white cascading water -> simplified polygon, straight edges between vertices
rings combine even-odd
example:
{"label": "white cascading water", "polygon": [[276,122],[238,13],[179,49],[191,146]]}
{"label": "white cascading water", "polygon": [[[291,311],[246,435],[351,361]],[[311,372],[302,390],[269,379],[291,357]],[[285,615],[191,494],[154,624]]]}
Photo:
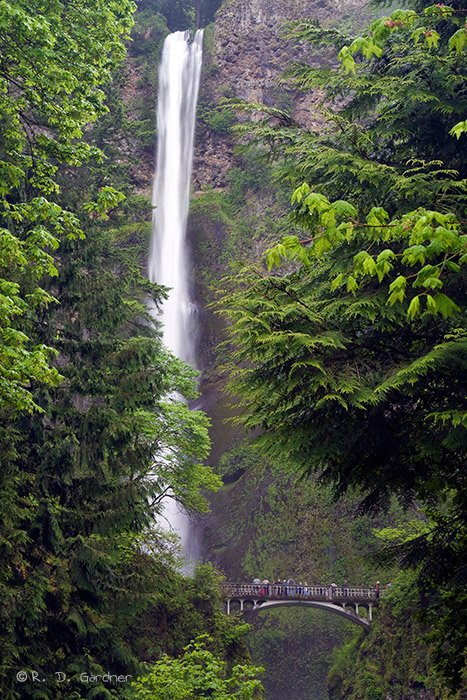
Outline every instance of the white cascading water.
{"label": "white cascading water", "polygon": [[[149,268],[149,276],[152,281],[167,286],[171,291],[162,308],[163,334],[164,344],[179,358],[193,364],[195,356],[193,320],[193,305],[190,301],[186,234],[193,156],[196,109],[202,62],[203,30],[198,30],[192,41],[190,32],[175,32],[167,37],[164,44],[159,72],[159,88],[157,118],[158,139],[156,172],[153,189],[153,229]],[[188,560],[196,559],[196,548],[191,535],[189,518],[173,499],[169,499],[164,512],[165,518],[180,536],[183,551]]]}

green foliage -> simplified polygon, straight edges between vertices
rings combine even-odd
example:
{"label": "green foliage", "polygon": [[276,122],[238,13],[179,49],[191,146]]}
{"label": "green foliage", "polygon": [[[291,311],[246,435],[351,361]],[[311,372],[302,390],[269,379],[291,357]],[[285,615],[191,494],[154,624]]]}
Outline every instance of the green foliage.
{"label": "green foliage", "polygon": [[30,341],[28,318],[56,300],[39,286],[43,279],[58,274],[50,251],[56,250],[60,239],[80,237],[81,233],[78,218],[55,203],[59,187],[55,178],[59,164],[80,165],[98,152],[82,140],[83,127],[105,112],[103,85],[110,80],[112,71],[123,60],[125,52],[122,40],[131,29],[133,4],[126,0],[117,8],[104,2],[79,2],[70,7],[60,1],[47,8],[39,2],[3,2],[0,9],[2,63],[0,69],[1,93],[0,112],[2,127],[0,206],[2,249],[0,260],[0,302],[1,306],[0,345],[1,372],[0,377],[0,410],[10,412],[38,410],[30,389],[32,382],[53,386],[60,380],[59,372],[50,365],[51,347]]}
{"label": "green foliage", "polygon": [[[219,468],[225,477],[226,489],[213,497],[222,511],[228,501],[231,518],[218,524],[216,532],[212,534],[214,555],[227,573],[229,580],[248,580],[257,577],[273,580],[292,577],[313,584],[348,581],[370,586],[378,579],[394,576],[396,569],[387,564],[375,563],[374,556],[379,544],[373,529],[394,526],[405,517],[393,502],[389,516],[372,517],[357,513],[359,493],[349,493],[334,505],[332,489],[313,477],[307,480],[299,479],[292,472],[293,464],[283,455],[279,461],[264,457],[249,441],[244,441],[223,456]],[[230,551],[242,553],[240,562],[228,556]]]}
{"label": "green foliage", "polygon": [[[350,493],[334,503],[331,488],[322,484],[315,478],[300,480],[292,473],[292,466],[286,456],[277,461],[265,456],[246,440],[222,456],[220,467],[224,476],[225,487],[212,497],[214,518],[219,513],[206,537],[214,560],[230,580],[249,581],[256,577],[272,580],[292,577],[297,581],[312,583],[348,582],[373,586],[377,579],[385,583],[396,576],[398,565],[374,561],[379,544],[374,530],[389,526],[394,527],[406,517],[396,502],[392,502],[389,516],[357,515],[358,494]],[[332,650],[356,636],[360,639],[360,629],[327,612],[301,608],[279,608],[249,617],[253,627],[249,642],[254,663],[267,666],[264,681],[267,696],[279,700],[293,687],[294,697],[323,699],[327,697],[325,678],[332,662]]]}
{"label": "green foliage", "polygon": [[[8,697],[14,677],[11,668],[30,667],[53,677],[58,659],[64,655],[60,668],[71,678],[68,688],[80,689],[79,672],[103,673],[112,656],[115,672],[134,673],[137,663],[133,650],[123,640],[140,609],[148,609],[156,594],[158,581],[148,549],[155,517],[169,488],[186,509],[206,508],[200,489],[215,488],[219,481],[203,463],[209,449],[206,418],[183,403],[166,397],[175,392],[190,397],[195,395],[193,371],[168,354],[149,321],[146,299],[149,294],[158,302],[162,291],[142,277],[129,240],[103,222],[96,230],[89,229],[86,238],[62,246],[60,252],[61,286],[57,293],[61,303],[42,317],[44,340],[54,339],[63,380],[56,390],[38,394],[43,413],[17,424],[16,449],[2,483],[2,515],[5,519],[2,565],[3,626],[0,640],[4,675],[3,694]],[[158,534],[154,556],[165,561],[163,537]],[[19,587],[12,582],[16,570],[23,572]]]}
{"label": "green foliage", "polygon": [[[242,654],[240,636],[220,612],[218,594],[205,595],[208,585],[215,592],[218,578],[204,570],[189,585],[177,569],[181,563],[174,538],[158,529],[155,520],[169,492],[185,510],[206,509],[205,491],[221,483],[204,463],[209,450],[208,421],[200,411],[191,411],[185,401],[197,396],[195,372],[166,351],[147,305],[159,306],[167,290],[149,282],[141,270],[147,248],[151,205],[133,188],[128,142],[142,149],[121,100],[122,74],[116,71],[125,54],[123,41],[132,25],[133,3],[2,3],[0,8],[3,96],[0,102],[3,164],[0,175],[1,256],[0,413],[0,690],[6,700],[42,698],[119,697],[122,689],[99,680],[86,687],[80,679],[81,674],[137,674],[141,657],[151,661],[209,627],[222,655]],[[16,683],[16,671],[33,668],[48,684]],[[179,620],[176,631],[168,630],[169,610]],[[147,616],[156,621],[157,635],[144,627]],[[56,671],[67,673],[68,684],[58,682]]]}
{"label": "green foliage", "polygon": [[[353,57],[369,43],[376,41],[370,28],[364,37],[346,37],[336,30],[322,29],[316,23],[303,21],[291,26],[290,35],[317,45],[333,45],[337,53],[345,47],[346,60],[355,65],[355,74],[329,67],[316,69],[300,64],[291,67],[286,74],[295,85],[303,90],[322,89],[325,96],[321,104],[322,117],[320,127],[310,131],[298,129],[288,114],[260,105],[243,105],[246,110],[256,112],[256,122],[238,125],[237,130],[254,140],[267,143],[272,157],[282,166],[282,178],[298,187],[305,179],[311,189],[325,195],[329,199],[347,199],[353,203],[358,199],[359,209],[366,211],[383,203],[390,216],[422,207],[462,214],[465,192],[465,157],[448,132],[465,118],[465,63],[463,55],[449,48],[450,41],[464,22],[464,16],[456,11],[450,16],[416,14],[412,21],[415,28],[429,21],[440,36],[438,46],[429,48],[424,41],[413,43],[412,30],[396,19],[384,18],[375,21],[374,28],[381,27],[390,35],[380,44],[385,53],[380,57]],[[385,22],[397,22],[389,28]]]}
{"label": "green foliage", "polygon": [[[362,509],[387,508],[394,494],[405,504],[419,502],[429,516],[430,527],[400,543],[395,552],[403,566],[418,567],[417,605],[433,624],[437,604],[446,606],[445,623],[454,616],[454,600],[460,601],[465,566],[461,554],[465,545],[464,465],[466,448],[463,378],[466,370],[465,299],[465,237],[462,232],[466,161],[458,142],[463,128],[451,126],[465,117],[463,48],[464,19],[455,6],[444,11],[443,6],[401,11],[375,22],[363,37],[347,39],[337,32],[302,23],[292,31],[299,38],[334,46],[343,66],[316,70],[299,65],[288,74],[302,89],[323,89],[323,124],[312,133],[301,129],[285,114],[263,107],[263,120],[238,126],[238,132],[268,146],[270,157],[279,163],[281,178],[295,185],[291,222],[306,232],[290,233],[268,251],[269,271],[253,266],[225,281],[221,307],[230,325],[226,346],[232,353],[227,362],[232,391],[242,411],[239,421],[259,434],[257,442],[268,455],[292,460],[303,475],[316,474],[332,483],[337,495],[355,486],[362,491]],[[444,646],[445,631],[435,630],[440,650],[437,662],[454,690],[461,682],[463,650],[458,627]],[[372,697],[384,697],[376,674],[366,685],[375,687]],[[287,267],[274,274],[271,270],[286,261]],[[246,109],[258,113],[258,104]]]}
{"label": "green foliage", "polygon": [[[414,613],[418,603],[417,576],[412,572],[405,572],[394,579],[390,588],[385,590],[385,595],[371,629],[364,641],[354,640],[337,651],[334,656],[334,663],[328,678],[329,696],[334,700],[344,697],[354,700],[384,699],[389,694],[399,697],[414,697],[426,695],[444,700],[454,700],[461,696],[449,692],[437,677],[434,668],[437,645],[426,641],[427,626],[419,621]],[[442,605],[438,610],[442,615]]]}
{"label": "green foliage", "polygon": [[217,10],[222,5],[222,0],[138,0],[138,6],[142,11],[153,15],[157,13],[164,17],[171,32],[172,31],[186,30],[195,27],[204,27],[212,21]]}
{"label": "green foliage", "polygon": [[459,122],[455,125],[454,125],[450,131],[450,135],[454,136],[458,139],[459,139],[461,135],[467,132],[467,120],[466,120]]}
{"label": "green foliage", "polygon": [[256,677],[263,669],[245,665],[234,665],[227,674],[226,663],[212,653],[207,646],[213,640],[207,635],[202,635],[185,647],[183,656],[175,659],[165,656],[134,683],[132,696],[136,700],[148,700],[155,697],[165,700],[186,700],[209,697],[218,700],[227,700],[234,697],[243,700],[252,700],[263,697],[262,684]]}
{"label": "green foliage", "polygon": [[234,114],[229,110],[211,106],[206,106],[198,111],[198,118],[208,127],[217,133],[228,133],[235,120]]}
{"label": "green foliage", "polygon": [[[106,124],[101,121],[104,138],[108,139],[108,131],[106,127],[114,130],[118,125],[117,115],[121,112],[121,121],[125,131],[133,132],[134,137],[129,140],[127,158],[138,158],[138,153],[134,153],[136,147],[143,147],[143,152],[153,155],[155,139],[156,120],[154,110],[154,104],[146,98],[146,94],[157,95],[158,73],[158,67],[162,49],[163,41],[170,31],[167,24],[158,0],[154,3],[138,3],[139,10],[135,16],[135,24],[132,31],[129,52],[130,60],[122,77],[124,82],[135,79],[128,70],[132,64],[136,65],[138,80],[137,85],[138,91],[131,105],[131,116],[121,101],[117,112],[116,105],[112,104],[112,113],[110,123]],[[115,94],[109,94],[110,99],[114,100]],[[121,141],[116,143],[121,146]]]}
{"label": "green foliage", "polygon": [[[422,208],[391,220],[387,212],[381,207],[374,207],[367,215],[364,223],[357,220],[357,210],[349,203],[341,200],[331,203],[325,196],[310,192],[306,182],[292,194],[292,203],[297,204],[297,216],[304,220],[308,217],[308,226],[313,237],[306,249],[297,237],[288,236],[267,252],[268,268],[279,265],[282,260],[299,260],[308,267],[325,253],[353,251],[358,240],[364,248],[353,255],[353,263],[345,266],[346,272],[339,272],[330,285],[332,291],[344,287],[355,295],[366,288],[373,277],[389,285],[387,302],[390,306],[411,299],[407,309],[407,320],[412,320],[422,313],[421,302],[426,296],[424,313],[434,315],[439,314],[447,319],[460,313],[460,307],[447,295],[438,291],[445,286],[444,272],[451,276],[450,285],[456,287],[456,272],[462,280],[462,265],[467,261],[466,250],[466,237],[462,233],[461,225],[454,214],[431,211]],[[426,291],[416,294],[419,288]]]}
{"label": "green foliage", "polygon": [[456,30],[458,26],[462,24],[462,19],[457,16],[453,7],[440,3],[425,8],[422,14],[412,10],[396,10],[388,17],[379,18],[371,24],[368,36],[355,38],[350,45],[342,48],[339,55],[343,70],[348,73],[356,74],[356,64],[353,57],[359,53],[368,61],[374,57],[381,58],[383,54],[385,46],[390,40],[391,35],[396,32],[409,33],[409,38],[416,46],[422,41],[425,49],[438,49],[441,36],[435,28],[442,19],[445,24],[451,24],[453,30],[448,42],[448,49],[459,54],[463,52],[467,39],[467,31],[464,25]]}

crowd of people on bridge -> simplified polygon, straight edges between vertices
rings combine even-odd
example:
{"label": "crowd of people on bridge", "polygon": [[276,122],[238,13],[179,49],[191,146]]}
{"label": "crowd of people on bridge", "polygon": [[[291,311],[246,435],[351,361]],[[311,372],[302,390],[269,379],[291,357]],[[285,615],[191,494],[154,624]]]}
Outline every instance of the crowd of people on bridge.
{"label": "crowd of people on bridge", "polygon": [[310,586],[307,582],[296,582],[293,578],[288,579],[271,581],[264,579],[255,578],[253,581],[253,592],[259,596],[271,598],[296,598],[305,599],[311,596],[321,596],[324,598],[331,598],[338,594],[345,597],[355,595],[356,592],[362,590],[372,590],[376,598],[380,598],[380,582],[377,581],[375,587],[371,589],[357,589],[351,586],[346,581],[339,588],[335,582],[328,585],[314,585]]}
{"label": "crowd of people on bridge", "polygon": [[[253,579],[253,584],[255,587],[255,591],[258,595],[272,597],[270,596],[285,597],[307,597],[310,592],[310,588],[307,582],[301,583],[303,582],[296,583],[294,579],[270,581],[266,579],[262,581],[257,578]],[[325,588],[323,585],[322,590],[324,595]]]}
{"label": "crowd of people on bridge", "polygon": [[307,582],[297,582],[293,579],[270,581],[266,579],[262,581],[255,577],[253,584],[258,595],[268,597],[274,597],[307,598],[312,594],[327,597],[329,596],[330,589],[337,589],[337,584],[333,583],[328,586],[321,585],[317,586],[309,586]]}

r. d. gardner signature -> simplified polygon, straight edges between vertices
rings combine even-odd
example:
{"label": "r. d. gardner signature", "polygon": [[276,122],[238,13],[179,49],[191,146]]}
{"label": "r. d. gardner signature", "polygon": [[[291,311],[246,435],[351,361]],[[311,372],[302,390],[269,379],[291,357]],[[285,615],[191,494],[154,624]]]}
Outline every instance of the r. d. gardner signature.
{"label": "r. d. gardner signature", "polygon": [[[73,680],[86,684],[105,683],[103,684],[126,683],[131,681],[133,675],[119,675],[108,672],[103,674],[96,674],[82,673],[77,676],[73,675]],[[33,670],[19,670],[16,675],[16,680],[20,683],[24,683],[28,682],[35,683],[47,683],[49,679],[43,674]],[[71,679],[63,671],[58,671],[51,675],[56,682],[59,683],[69,682]]]}

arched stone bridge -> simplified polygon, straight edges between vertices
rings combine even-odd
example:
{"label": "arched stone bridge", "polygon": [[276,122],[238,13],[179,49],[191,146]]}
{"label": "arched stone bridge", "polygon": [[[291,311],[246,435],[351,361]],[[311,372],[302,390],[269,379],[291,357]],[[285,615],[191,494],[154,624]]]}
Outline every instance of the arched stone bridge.
{"label": "arched stone bridge", "polygon": [[368,630],[372,621],[374,607],[379,603],[380,589],[347,586],[325,585],[312,586],[269,583],[257,584],[224,583],[222,587],[223,597],[225,601],[227,615],[236,610],[243,612],[264,610],[279,606],[305,606],[323,609],[346,618],[365,629]]}

